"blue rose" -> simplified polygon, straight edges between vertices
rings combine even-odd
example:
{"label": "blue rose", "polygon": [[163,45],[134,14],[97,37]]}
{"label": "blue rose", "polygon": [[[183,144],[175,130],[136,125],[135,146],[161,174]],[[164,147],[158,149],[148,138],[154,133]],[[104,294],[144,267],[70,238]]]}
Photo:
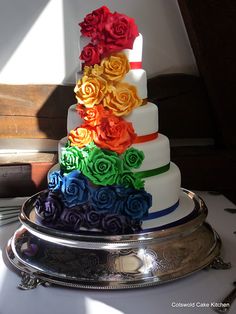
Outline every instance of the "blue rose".
{"label": "blue rose", "polygon": [[129,194],[125,203],[123,210],[124,215],[126,215],[132,219],[136,220],[140,220],[144,217],[148,215],[148,210],[152,205],[152,196],[144,190],[141,190],[129,189]]}
{"label": "blue rose", "polygon": [[117,198],[115,191],[110,187],[108,186],[106,187],[101,187],[93,190],[91,197],[91,202],[94,208],[99,211],[112,211],[113,208]]}
{"label": "blue rose", "polygon": [[62,176],[60,171],[54,171],[49,174],[48,187],[49,190],[56,191],[60,190],[62,182],[63,176]]}
{"label": "blue rose", "polygon": [[70,208],[71,207],[82,204],[88,201],[89,193],[89,189],[87,179],[83,176],[81,172],[77,170],[74,170],[63,177],[61,188],[61,191],[63,195],[65,205]]}

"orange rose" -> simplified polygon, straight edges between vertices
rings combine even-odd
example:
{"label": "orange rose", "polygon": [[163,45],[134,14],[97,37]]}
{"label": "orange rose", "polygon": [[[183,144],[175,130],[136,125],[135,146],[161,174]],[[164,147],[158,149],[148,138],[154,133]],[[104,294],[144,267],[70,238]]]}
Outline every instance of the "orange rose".
{"label": "orange rose", "polygon": [[138,97],[136,87],[127,83],[119,83],[114,86],[109,86],[108,92],[103,100],[103,103],[105,107],[107,107],[112,110],[114,115],[119,116],[126,115],[130,113],[134,108],[139,106],[142,104],[142,100]]}
{"label": "orange rose", "polygon": [[97,76],[88,76],[84,75],[77,83],[74,90],[76,94],[77,99],[79,104],[84,104],[85,107],[90,108],[97,104],[100,104],[104,97],[107,91],[107,84],[106,80],[101,77]]}
{"label": "orange rose", "polygon": [[101,73],[101,76],[106,79],[106,80],[115,82],[120,81],[123,79],[126,74],[130,69],[130,65],[128,60],[125,54],[123,53],[115,53],[117,54],[113,54],[108,57],[104,58],[101,62],[101,66],[103,69],[103,73]]}
{"label": "orange rose", "polygon": [[92,140],[93,142],[93,137],[94,131],[91,130],[85,127],[79,127],[69,132],[68,139],[70,141],[70,145],[72,146],[76,146],[79,148],[81,148],[85,146],[91,142]]}
{"label": "orange rose", "polygon": [[132,123],[125,121],[123,118],[112,115],[113,116],[106,117],[102,119],[100,124],[95,128],[94,139],[95,144],[101,148],[102,148],[117,152],[118,154],[122,154],[128,147],[132,145],[136,137],[136,135]]}
{"label": "orange rose", "polygon": [[81,117],[81,118],[85,120],[86,125],[93,127],[100,124],[101,119],[108,116],[112,114],[112,111],[107,108],[104,108],[104,106],[100,104],[91,108],[87,108],[80,104],[78,104],[76,108],[76,109],[79,113]]}

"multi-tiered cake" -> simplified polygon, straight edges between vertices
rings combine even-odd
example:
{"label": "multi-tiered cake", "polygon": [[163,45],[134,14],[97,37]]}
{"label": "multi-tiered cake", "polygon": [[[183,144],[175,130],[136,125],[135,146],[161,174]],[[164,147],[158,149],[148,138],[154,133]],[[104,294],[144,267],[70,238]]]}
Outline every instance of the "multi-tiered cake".
{"label": "multi-tiered cake", "polygon": [[101,232],[107,234],[120,234],[138,232],[145,230],[154,230],[184,216],[184,211],[174,214],[179,209],[181,175],[177,166],[170,161],[169,139],[158,131],[158,107],[147,100],[147,83],[146,72],[142,68],[142,36],[138,31],[133,19],[117,12],[112,13],[105,7],[101,7],[86,16],[81,25],[81,47],[82,73],[76,84],[75,91],[77,103],[69,108],[67,124],[68,136],[62,139],[59,144],[59,168],[50,172],[49,177],[48,193],[43,198],[39,197],[36,203],[36,212],[39,220],[46,226],[76,232]]}

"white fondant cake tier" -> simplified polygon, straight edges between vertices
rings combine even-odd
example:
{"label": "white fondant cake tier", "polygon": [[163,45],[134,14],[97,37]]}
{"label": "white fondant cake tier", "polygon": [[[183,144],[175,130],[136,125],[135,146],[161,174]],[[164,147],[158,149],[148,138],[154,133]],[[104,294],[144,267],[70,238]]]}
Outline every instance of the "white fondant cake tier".
{"label": "white fondant cake tier", "polygon": [[145,157],[141,166],[141,167],[133,171],[141,171],[153,169],[161,167],[169,163],[170,161],[170,150],[169,139],[164,135],[159,133],[157,139],[143,143],[134,144],[131,146],[139,150],[143,151]]}
{"label": "white fondant cake tier", "polygon": [[143,42],[143,38],[142,34],[139,33],[139,36],[136,37],[133,44],[133,48],[131,49],[125,49],[121,51],[127,56],[129,62],[141,62],[142,60],[142,56]]}
{"label": "white fondant cake tier", "polygon": [[145,190],[152,195],[152,206],[149,210],[149,213],[153,213],[164,210],[171,207],[177,203],[179,199],[181,180],[181,175],[178,167],[174,163],[170,163],[170,169],[166,172],[162,173],[162,174],[146,178],[145,178]]}
{"label": "white fondant cake tier", "polygon": [[[169,163],[170,161],[170,150],[169,141],[167,137],[161,134],[159,134],[157,139],[148,142],[131,145],[135,148],[144,152],[145,157],[142,164],[140,168],[139,168],[134,171],[143,171],[158,168],[163,166]],[[58,147],[58,157],[59,161],[60,161],[63,150],[65,150],[65,145],[67,141],[67,137],[63,137],[59,142]]]}
{"label": "white fondant cake tier", "polygon": [[[144,99],[148,98],[147,97],[147,80],[146,71],[142,69],[142,56],[143,38],[141,34],[139,34],[139,36],[134,40],[133,49],[125,49],[120,52],[122,52],[126,55],[128,59],[131,64],[131,69],[126,75],[123,81],[135,86],[136,87],[139,98]],[[81,35],[79,46],[79,54],[80,54],[83,48],[88,44],[90,43],[89,38],[82,36]],[[136,63],[138,62],[140,66],[140,68],[138,68],[132,69],[132,63]],[[77,74],[76,80],[82,79],[81,78],[83,73],[79,72]]]}
{"label": "white fondant cake tier", "polygon": [[[158,107],[154,104],[150,102],[148,102],[148,103],[133,110],[129,115],[125,116],[124,117],[125,120],[131,122],[138,136],[148,135],[153,133],[158,132]],[[76,110],[76,104],[73,105],[68,108],[67,123],[67,131],[68,133],[73,129],[80,126],[83,122],[83,121],[80,116]]]}
{"label": "white fondant cake tier", "polygon": [[134,85],[136,87],[138,96],[142,99],[146,99],[147,97],[147,80],[146,71],[142,69],[131,69],[126,75],[123,81],[130,84],[130,85]]}

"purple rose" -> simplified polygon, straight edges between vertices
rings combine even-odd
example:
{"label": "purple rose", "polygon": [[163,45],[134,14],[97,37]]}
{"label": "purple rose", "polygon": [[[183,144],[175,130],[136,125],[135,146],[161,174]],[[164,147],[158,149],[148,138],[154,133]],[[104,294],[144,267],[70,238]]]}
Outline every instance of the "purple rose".
{"label": "purple rose", "polygon": [[125,217],[121,215],[113,214],[105,214],[102,220],[102,230],[107,234],[123,234],[125,231],[127,223]]}
{"label": "purple rose", "polygon": [[65,205],[70,208],[84,203],[88,201],[89,194],[89,190],[88,183],[86,178],[80,171],[76,170],[74,170],[63,177],[61,189],[61,193],[62,192]]}
{"label": "purple rose", "polygon": [[39,195],[36,200],[34,204],[35,210],[37,215],[39,215],[42,219],[41,215],[42,216],[41,214],[44,212],[45,208],[45,201],[47,197],[47,194],[43,193],[44,194],[39,194]]}
{"label": "purple rose", "polygon": [[98,212],[94,210],[89,210],[91,211],[87,211],[85,215],[85,224],[88,229],[95,228],[100,228],[101,221],[101,217],[102,217],[101,213]]}
{"label": "purple rose", "polygon": [[44,208],[42,212],[41,211],[41,216],[42,216],[44,221],[48,223],[56,223],[59,218],[63,210],[63,205],[59,196],[57,193],[49,191],[48,195],[44,202]]}
{"label": "purple rose", "polygon": [[84,213],[79,208],[75,208],[69,209],[71,208],[65,208],[61,216],[61,221],[63,225],[67,230],[76,232],[80,230],[81,226],[83,225],[84,219]]}

